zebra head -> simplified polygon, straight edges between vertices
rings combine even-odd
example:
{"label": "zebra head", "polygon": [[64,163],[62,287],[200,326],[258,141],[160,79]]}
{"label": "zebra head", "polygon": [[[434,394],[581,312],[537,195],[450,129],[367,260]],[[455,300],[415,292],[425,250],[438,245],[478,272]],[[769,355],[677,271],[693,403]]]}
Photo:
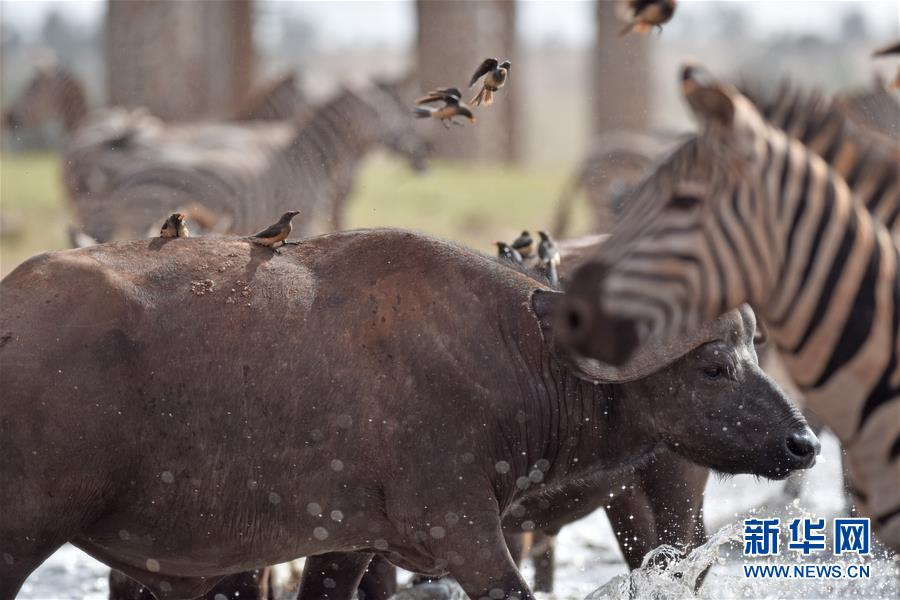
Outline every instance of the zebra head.
{"label": "zebra head", "polygon": [[[650,171],[631,194],[621,220],[603,250],[603,260],[583,265],[573,276],[567,289],[568,302],[558,315],[565,340],[581,353],[615,365],[624,364],[642,344],[653,338],[672,342],[717,316],[746,302],[758,309],[768,297],[781,262],[781,248],[772,235],[779,227],[773,206],[777,207],[778,181],[768,174],[778,145],[787,156],[787,137],[775,133],[746,98],[731,86],[717,82],[697,67],[684,67],[682,74],[683,93],[700,127],[700,134],[682,145]],[[791,180],[784,185],[793,190],[798,182]],[[817,169],[827,170],[820,160]]]}
{"label": "zebra head", "polygon": [[34,127],[56,117],[62,117],[67,130],[72,130],[87,112],[85,96],[82,88],[73,74],[54,63],[39,65],[34,75],[22,92],[3,115],[3,124],[13,129]]}

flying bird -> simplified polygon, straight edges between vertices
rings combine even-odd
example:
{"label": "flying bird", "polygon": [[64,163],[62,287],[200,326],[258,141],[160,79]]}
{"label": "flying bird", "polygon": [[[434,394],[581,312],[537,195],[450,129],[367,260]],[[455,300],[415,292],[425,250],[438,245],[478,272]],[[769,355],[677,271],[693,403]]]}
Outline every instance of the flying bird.
{"label": "flying bird", "polygon": [[[471,123],[475,124],[476,120],[469,106],[461,101],[461,92],[456,88],[440,88],[430,92],[416,100],[417,107],[412,112],[418,118],[434,118],[440,120],[445,128],[449,128],[449,123],[460,125],[453,117],[460,116],[467,118]],[[420,105],[443,101],[443,106],[436,107]]]}
{"label": "flying bird", "polygon": [[495,58],[486,58],[481,64],[473,75],[470,82],[469,87],[473,87],[480,78],[484,77],[481,90],[475,95],[471,101],[472,106],[490,106],[493,102],[493,93],[499,90],[507,81],[511,65],[510,61],[506,60],[501,63]]}
{"label": "flying bird", "polygon": [[517,265],[523,265],[523,260],[521,254],[516,250],[504,242],[498,240],[495,244],[498,250],[498,258],[505,260]]}
{"label": "flying bird", "polygon": [[185,220],[186,217],[184,213],[173,213],[163,224],[160,231],[160,237],[168,239],[173,238],[187,238],[191,236]]}
{"label": "flying bird", "polygon": [[274,248],[278,244],[284,245],[286,239],[290,234],[292,230],[291,221],[300,211],[288,211],[282,215],[278,222],[255,234],[249,238],[252,242],[265,246]]}
{"label": "flying bird", "polygon": [[[894,43],[879,49],[873,52],[873,57],[879,57],[900,54],[900,41]],[[898,71],[890,85],[891,89],[895,90],[900,89],[900,67],[898,67]]]}
{"label": "flying bird", "polygon": [[534,239],[531,235],[529,231],[522,231],[521,235],[512,242],[512,248],[519,252],[522,257],[529,257],[535,253],[537,247]]}
{"label": "flying bird", "polygon": [[558,285],[559,281],[558,274],[558,270],[561,260],[560,253],[556,243],[545,231],[539,231],[540,242],[538,245],[538,255],[542,269],[551,285]]}
{"label": "flying bird", "polygon": [[675,12],[676,0],[617,0],[616,11],[619,18],[628,24],[618,34],[623,36],[633,31],[642,34],[647,34],[655,27],[662,31],[662,25],[670,20]]}

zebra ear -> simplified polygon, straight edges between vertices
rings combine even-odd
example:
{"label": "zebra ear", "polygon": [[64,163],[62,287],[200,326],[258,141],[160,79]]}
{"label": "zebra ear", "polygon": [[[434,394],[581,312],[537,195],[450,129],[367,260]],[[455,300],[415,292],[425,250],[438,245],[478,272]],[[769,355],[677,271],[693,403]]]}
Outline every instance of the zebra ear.
{"label": "zebra ear", "polygon": [[713,124],[726,129],[730,129],[734,123],[735,107],[731,97],[717,85],[710,87],[696,87],[690,90],[686,90],[685,96],[694,113],[700,121],[706,124]]}

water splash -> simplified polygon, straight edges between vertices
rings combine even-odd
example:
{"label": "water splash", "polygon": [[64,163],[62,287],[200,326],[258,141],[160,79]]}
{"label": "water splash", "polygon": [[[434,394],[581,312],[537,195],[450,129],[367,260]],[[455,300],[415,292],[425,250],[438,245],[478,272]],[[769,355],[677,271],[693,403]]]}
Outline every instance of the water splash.
{"label": "water splash", "polygon": [[588,596],[585,600],[619,600],[626,598],[657,600],[693,600],[698,598],[694,592],[699,576],[715,563],[721,561],[720,549],[723,545],[739,540],[742,530],[739,524],[733,523],[720,529],[708,541],[685,556],[682,551],[667,545],[660,546],[647,554],[640,568],[629,573],[617,576]]}

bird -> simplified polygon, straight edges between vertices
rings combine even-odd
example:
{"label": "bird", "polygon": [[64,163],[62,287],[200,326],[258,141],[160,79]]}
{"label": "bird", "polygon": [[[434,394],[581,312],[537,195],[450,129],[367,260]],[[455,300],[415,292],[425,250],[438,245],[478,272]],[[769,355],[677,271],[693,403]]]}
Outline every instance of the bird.
{"label": "bird", "polygon": [[[872,57],[879,57],[900,54],[900,40],[887,46],[881,48],[873,52]],[[891,89],[895,90],[900,89],[900,67],[890,85]]]}
{"label": "bird", "polygon": [[515,239],[511,245],[513,249],[519,252],[522,257],[526,258],[532,256],[536,250],[536,243],[529,231],[524,230],[519,237]]}
{"label": "bird", "polygon": [[558,274],[558,270],[561,260],[560,253],[556,243],[545,231],[539,231],[538,233],[541,241],[538,245],[538,255],[542,269],[547,277],[551,285],[558,285],[559,281]]}
{"label": "bird", "polygon": [[291,220],[301,211],[288,211],[282,215],[276,223],[253,235],[249,238],[253,243],[273,248],[278,244],[284,245],[286,239],[290,234],[292,230]]}
{"label": "bird", "polygon": [[504,242],[500,241],[496,241],[495,244],[498,250],[498,258],[505,260],[517,265],[523,265],[523,260],[521,254],[516,250]]}
{"label": "bird", "polygon": [[485,77],[484,78],[481,90],[472,98],[471,103],[474,106],[490,106],[493,102],[493,93],[499,90],[506,83],[511,65],[510,61],[506,60],[501,63],[495,58],[486,58],[480,65],[472,77],[468,88],[472,88],[481,77]]}
{"label": "bird", "polygon": [[190,232],[185,222],[186,214],[178,212],[180,213],[173,213],[163,224],[160,231],[160,237],[168,239],[173,238],[186,238],[190,237]]}
{"label": "bird", "polygon": [[[418,118],[432,118],[439,119],[445,128],[449,128],[448,123],[462,125],[454,120],[454,116],[465,116],[471,123],[475,123],[476,119],[468,105],[461,101],[461,92],[456,88],[438,88],[415,100],[417,105],[412,114]],[[420,105],[435,102],[444,102],[443,106],[435,107]]]}
{"label": "bird", "polygon": [[662,31],[662,25],[672,18],[677,4],[676,0],[617,0],[616,11],[619,18],[628,24],[619,31],[619,36],[623,36],[633,31],[642,34],[647,34],[655,27]]}

